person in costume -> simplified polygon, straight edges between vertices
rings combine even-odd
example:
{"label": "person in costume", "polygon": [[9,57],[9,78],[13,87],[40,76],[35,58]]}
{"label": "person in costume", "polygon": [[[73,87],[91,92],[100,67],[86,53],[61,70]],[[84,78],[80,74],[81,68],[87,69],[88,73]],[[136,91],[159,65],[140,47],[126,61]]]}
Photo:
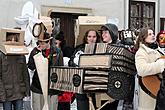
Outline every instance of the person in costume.
{"label": "person in costume", "polygon": [[[101,36],[102,40],[104,43],[113,44],[118,44],[118,27],[114,24],[109,23],[107,24],[106,24],[102,26],[100,32],[101,30]],[[117,100],[113,102],[109,104],[108,104],[101,109],[105,110],[108,110],[109,109],[113,110],[117,110],[118,102],[118,100]]]}
{"label": "person in costume", "polygon": [[70,47],[66,45],[66,41],[64,37],[64,33],[65,32],[61,31],[59,32],[54,36],[55,40],[55,43],[57,47],[61,49],[63,53],[63,57],[65,57],[70,58],[73,53],[73,48]]}
{"label": "person in costume", "polygon": [[[18,30],[14,29],[12,29],[13,33],[7,32],[6,31],[6,36],[3,37],[6,37],[6,46],[8,46],[9,50],[6,50],[6,52],[1,48],[3,50],[0,50],[0,102],[4,103],[3,104],[3,110],[12,110],[13,107],[14,109],[15,110],[23,110],[23,98],[27,96],[30,96],[30,79],[27,66],[26,63],[26,59],[24,54],[19,52],[20,51],[15,51],[14,53],[10,54],[7,52],[10,51],[11,53],[10,49],[14,49],[15,43],[19,43],[19,33],[17,33]],[[20,45],[20,48],[24,47],[23,46]],[[17,32],[15,34],[14,31],[16,31]],[[20,37],[24,37],[25,36],[20,36]],[[1,42],[1,46],[2,48],[2,44]]]}
{"label": "person in costume", "polygon": [[[42,53],[42,55],[43,57],[48,59],[48,80],[47,78],[48,84],[48,89],[47,87],[48,95],[48,101],[49,109],[52,110],[56,110],[57,108],[57,94],[60,92],[55,90],[49,89],[50,79],[50,67],[53,66],[62,66],[63,64],[63,58],[62,51],[55,46],[52,42],[52,38],[49,33],[45,32],[38,38],[37,44],[38,44],[31,52],[29,58],[28,64],[28,68],[33,71],[34,71],[34,75],[33,76],[31,85],[32,97],[32,106],[33,110],[42,110],[44,105],[43,88],[41,88],[41,83],[38,74],[37,68],[34,60],[34,56],[40,53]],[[42,66],[42,62],[41,60],[41,64]]]}
{"label": "person in costume", "polygon": [[[165,72],[163,72],[162,75],[163,75],[163,79],[161,81],[160,89],[159,89],[156,99],[156,105],[155,110],[163,110],[165,107],[165,93],[164,95],[165,91],[165,88],[164,90],[165,86]],[[160,31],[157,35],[157,41],[160,47],[163,51],[164,53],[165,51],[165,30]]]}
{"label": "person in costume", "polygon": [[[54,34],[55,42],[56,47],[57,47],[62,50],[63,56],[64,66],[68,66],[68,62],[70,58],[73,53],[73,49],[71,47],[67,46],[64,38],[64,34],[63,31],[58,32],[55,36]],[[74,93],[70,92],[68,92],[64,91],[63,93],[58,96],[58,110],[70,110],[70,105],[71,107],[72,99],[73,101],[75,96]]]}
{"label": "person in costume", "polygon": [[[87,31],[86,32],[83,39],[83,43],[79,45],[75,48],[75,50],[69,61],[69,66],[77,67],[78,65],[79,58],[80,54],[83,54],[85,49],[85,44],[97,43],[100,42],[100,37],[96,30],[92,29],[90,29]],[[89,100],[87,96],[87,94],[76,94],[77,105],[77,109],[80,110],[89,110]]]}
{"label": "person in costume", "polygon": [[157,35],[157,41],[161,49],[165,52],[165,30],[160,31]]}

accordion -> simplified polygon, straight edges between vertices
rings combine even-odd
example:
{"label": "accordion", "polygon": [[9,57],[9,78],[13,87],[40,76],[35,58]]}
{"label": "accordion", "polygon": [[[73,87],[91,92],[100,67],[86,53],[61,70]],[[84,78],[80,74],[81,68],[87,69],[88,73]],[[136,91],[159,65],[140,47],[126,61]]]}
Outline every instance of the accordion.
{"label": "accordion", "polygon": [[83,68],[69,67],[59,67],[55,66],[57,67],[53,66],[55,67],[51,67],[50,76],[50,89],[60,90],[61,91],[65,91],[77,93],[82,93],[82,88],[83,76],[84,70]]}
{"label": "accordion", "polygon": [[[79,67],[51,67],[50,80],[50,88],[63,91],[67,91],[77,93],[90,93],[92,92],[107,93],[111,98],[120,100],[125,99],[132,95],[133,94],[134,84],[134,76],[136,72],[134,54],[130,52],[124,47],[113,45],[102,45],[105,47],[104,50],[101,50],[101,44],[98,44],[100,45],[96,46],[96,50],[93,55],[93,50],[87,49],[86,50],[87,54],[81,54],[79,58]],[[98,51],[97,49],[98,47],[101,51]],[[105,51],[105,53],[101,53],[101,52]]]}
{"label": "accordion", "polygon": [[113,57],[112,54],[81,54],[79,60],[79,67],[88,68],[95,68],[100,69],[98,68],[103,69],[109,69],[111,67],[112,57]]}
{"label": "accordion", "polygon": [[88,68],[92,68],[109,69],[111,71],[124,73],[132,75],[135,75],[136,70],[135,65],[135,56],[134,54],[130,52],[124,47],[113,45],[107,45],[106,53],[87,54],[81,54],[80,56],[79,63],[79,67]]}
{"label": "accordion", "polygon": [[124,47],[113,45],[108,45],[106,54],[107,53],[113,54],[113,56],[111,64],[111,68],[109,72],[108,84],[107,88],[108,88],[107,94],[111,97],[115,99],[121,100],[126,99],[132,97],[133,97],[134,91],[135,79],[134,77],[136,73],[135,60],[135,56],[134,54],[130,52]]}
{"label": "accordion", "polygon": [[92,68],[88,68],[70,67],[61,67],[53,66],[55,67],[51,67],[50,80],[50,89],[54,89],[56,90],[72,92],[76,93],[91,92],[104,92],[104,94],[107,90],[108,76],[108,71]]}
{"label": "accordion", "polygon": [[127,50],[125,47],[113,45],[108,45],[107,48],[106,53],[112,54],[113,58],[112,56],[111,69],[109,70],[116,72],[127,73],[125,74],[135,75],[136,70],[135,63],[135,55]]}
{"label": "accordion", "polygon": [[92,92],[97,93],[97,92],[101,93],[105,93],[107,92],[108,76],[109,72],[108,74],[108,70],[105,70],[104,68],[104,70],[92,68],[85,68],[85,70],[83,78],[83,87],[82,85],[83,89],[83,92],[86,93],[86,92],[89,93],[87,92],[91,93]]}
{"label": "accordion", "polygon": [[[119,99],[120,100],[128,98],[131,95],[134,88],[134,76],[136,73],[135,63],[135,59],[134,54],[130,52],[124,47],[113,45],[107,45],[105,53],[88,54],[84,54],[80,55],[79,66],[85,68],[95,68],[95,72],[94,70],[89,72],[84,72],[83,89],[84,92],[105,92],[111,97],[115,99]],[[98,83],[99,81],[101,82],[101,79],[103,83]],[[96,79],[94,78],[97,77]]]}

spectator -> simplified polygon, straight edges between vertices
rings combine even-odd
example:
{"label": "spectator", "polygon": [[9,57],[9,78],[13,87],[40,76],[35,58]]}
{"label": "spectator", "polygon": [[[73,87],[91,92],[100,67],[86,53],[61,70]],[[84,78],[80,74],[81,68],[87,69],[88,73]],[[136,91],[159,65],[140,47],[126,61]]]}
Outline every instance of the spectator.
{"label": "spectator", "polygon": [[161,31],[157,34],[157,41],[161,49],[165,52],[165,30]]}
{"label": "spectator", "polygon": [[73,53],[73,49],[70,47],[66,45],[66,42],[64,38],[64,34],[61,30],[59,33],[55,35],[55,42],[56,46],[60,48],[61,49],[63,53],[63,57],[67,57],[70,58]]}
{"label": "spectator", "polygon": [[[145,28],[141,29],[139,34],[138,37],[136,44],[136,48],[138,49],[135,55],[135,61],[137,72],[137,73],[140,77],[144,77],[152,75],[155,75],[159,73],[162,73],[165,67],[165,60],[161,59],[159,59],[162,55],[163,52],[158,45],[158,43],[156,41],[156,36],[154,34],[153,30],[149,28]],[[144,90],[142,86],[140,86],[139,89],[139,101],[138,110],[155,110],[156,100],[147,93]]]}
{"label": "spectator", "polygon": [[[118,29],[116,25],[112,24],[108,23],[110,24],[106,24],[101,27],[101,36],[102,40],[104,43],[108,43],[108,45],[111,44],[118,44]],[[115,101],[109,104],[108,104],[101,109],[102,110],[110,110],[108,109],[113,110],[117,110],[118,102],[118,100],[115,100]]]}
{"label": "spectator", "polygon": [[[78,66],[78,61],[80,54],[83,54],[85,49],[85,44],[97,43],[100,42],[100,37],[98,33],[96,33],[98,32],[92,29],[91,29],[87,31],[84,36],[83,43],[79,45],[76,47],[74,52],[69,62],[69,66],[74,66],[74,67]],[[87,95],[88,94],[76,94],[77,105],[77,109],[80,110],[89,110],[89,101]]]}
{"label": "spectator", "polygon": [[[12,54],[13,55],[4,54],[1,49],[0,52],[0,102],[4,103],[3,104],[3,109],[6,110],[12,110],[13,107],[14,109],[15,110],[23,110],[23,98],[30,95],[30,79],[26,62],[25,56],[18,53]],[[17,42],[18,42],[18,34],[12,33],[8,33],[6,37],[7,42],[12,42],[10,43]]]}

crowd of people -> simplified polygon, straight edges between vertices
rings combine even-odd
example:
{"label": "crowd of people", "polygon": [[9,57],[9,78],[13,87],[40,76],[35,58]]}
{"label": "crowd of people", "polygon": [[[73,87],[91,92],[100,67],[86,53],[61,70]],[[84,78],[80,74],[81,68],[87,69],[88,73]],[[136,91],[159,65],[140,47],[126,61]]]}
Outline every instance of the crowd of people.
{"label": "crowd of people", "polygon": [[[86,33],[84,33],[83,43],[73,48],[70,47],[65,44],[65,37],[62,31],[54,35],[49,34],[45,31],[40,39],[40,37],[36,41],[37,46],[31,51],[28,59],[28,63],[26,65],[26,60],[24,55],[6,55],[0,50],[0,101],[3,105],[3,110],[12,110],[13,107],[16,110],[23,110],[23,98],[30,95],[31,91],[31,104],[32,110],[42,110],[44,105],[45,99],[43,95],[43,90],[35,62],[34,56],[40,53],[42,54],[42,56],[48,60],[48,88],[45,89],[48,91],[48,106],[50,110],[70,110],[70,105],[76,98],[77,104],[77,110],[90,110],[88,94],[85,93],[81,94],[71,92],[55,90],[49,88],[50,82],[50,70],[51,66],[63,66],[65,62],[65,66],[72,67],[79,67],[79,55],[84,54],[85,46],[86,44],[99,43],[106,43],[110,45],[114,44],[120,46],[122,45],[119,38],[118,27],[114,24],[109,23],[102,26],[100,30],[89,29]],[[157,75],[158,73],[162,73],[162,77],[160,81],[161,85],[156,97],[152,97],[153,94],[149,94],[149,92],[144,91],[139,82],[138,85],[138,102],[133,102],[133,96],[131,100],[125,100],[123,101],[128,102],[128,106],[123,106],[122,109],[125,110],[163,110],[165,105],[163,99],[163,97],[165,101],[165,97],[162,89],[164,89],[164,77],[165,59],[161,56],[165,55],[164,51],[165,45],[165,31],[162,31],[156,36],[151,28],[141,28],[137,37],[137,39],[133,49],[134,49],[135,59],[135,64],[137,71],[137,76],[139,76],[134,78],[140,78]],[[119,100],[115,100],[102,108],[101,110],[117,110],[118,106]],[[97,110],[95,94],[91,93],[90,95],[92,98],[94,106]],[[32,82],[30,85],[30,79],[28,69],[29,69],[35,72],[32,78]],[[138,103],[138,108],[134,108],[134,103]],[[13,37],[13,35],[8,35],[8,37]],[[65,57],[67,57],[67,61],[66,61]],[[128,50],[131,51],[130,47]]]}

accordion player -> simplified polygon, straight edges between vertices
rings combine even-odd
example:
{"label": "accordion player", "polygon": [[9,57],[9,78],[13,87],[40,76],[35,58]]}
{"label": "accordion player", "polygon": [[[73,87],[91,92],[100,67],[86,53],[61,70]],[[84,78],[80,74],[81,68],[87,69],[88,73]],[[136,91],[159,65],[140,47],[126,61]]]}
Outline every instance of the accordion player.
{"label": "accordion player", "polygon": [[[92,50],[96,52],[91,52],[89,55],[86,51],[86,53],[80,55],[79,63],[79,67],[52,67],[51,72],[51,83],[50,88],[60,90],[73,92],[78,93],[97,93],[95,92],[102,93],[107,93],[111,98],[121,100],[127,98],[132,92],[134,88],[134,76],[136,72],[134,58],[134,54],[130,52],[125,48],[120,46],[103,44],[104,43],[97,43],[95,47],[97,48]],[[98,47],[103,47],[106,49],[101,49]],[[90,49],[85,49],[88,50]]]}

